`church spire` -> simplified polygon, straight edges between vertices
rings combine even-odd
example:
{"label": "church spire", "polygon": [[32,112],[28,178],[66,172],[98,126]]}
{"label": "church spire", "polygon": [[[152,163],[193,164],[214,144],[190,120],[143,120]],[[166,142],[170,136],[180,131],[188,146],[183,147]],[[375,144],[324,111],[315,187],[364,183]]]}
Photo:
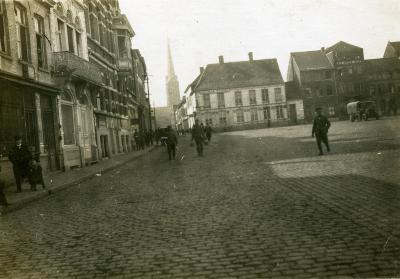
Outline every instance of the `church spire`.
{"label": "church spire", "polygon": [[166,84],[167,102],[167,106],[173,109],[173,106],[179,104],[180,100],[179,84],[177,75],[176,75],[173,63],[171,49],[169,39],[167,39],[167,69]]}
{"label": "church spire", "polygon": [[167,55],[168,59],[167,64],[168,69],[167,76],[169,79],[175,76],[175,72],[173,63],[171,50],[170,45],[169,38],[167,41]]}

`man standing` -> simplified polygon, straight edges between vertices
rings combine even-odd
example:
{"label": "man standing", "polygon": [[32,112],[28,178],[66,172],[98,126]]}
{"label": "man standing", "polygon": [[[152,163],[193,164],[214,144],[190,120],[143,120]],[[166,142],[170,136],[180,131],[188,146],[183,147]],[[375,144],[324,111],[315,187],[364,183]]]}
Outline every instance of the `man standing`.
{"label": "man standing", "polygon": [[8,156],[13,165],[13,169],[14,175],[16,181],[17,189],[17,193],[21,192],[21,184],[23,180],[23,178],[27,177],[29,169],[29,162],[31,161],[32,157],[31,153],[26,145],[23,145],[21,136],[15,136],[15,145],[11,150]]}
{"label": "man standing", "polygon": [[205,129],[205,131],[208,142],[210,142],[212,134],[212,129],[210,124],[208,123],[207,122]]}
{"label": "man standing", "polygon": [[316,108],[316,115],[314,119],[312,131],[312,137],[316,137],[317,144],[319,151],[319,155],[323,155],[322,147],[321,142],[323,142],[324,143],[326,147],[328,152],[330,152],[330,150],[327,133],[331,125],[329,121],[326,116],[322,115],[322,109],[320,108]]}
{"label": "man standing", "polygon": [[177,136],[175,132],[171,127],[172,126],[168,126],[167,129],[167,137],[166,141],[168,153],[169,159],[170,161],[171,159],[175,160],[176,148],[177,144],[178,146],[178,141]]}
{"label": "man standing", "polygon": [[197,152],[199,156],[203,156],[203,142],[205,137],[204,135],[204,131],[203,127],[199,124],[199,120],[197,119],[196,118],[195,123],[192,128],[192,137],[191,141],[193,142],[193,139],[196,143],[196,146]]}

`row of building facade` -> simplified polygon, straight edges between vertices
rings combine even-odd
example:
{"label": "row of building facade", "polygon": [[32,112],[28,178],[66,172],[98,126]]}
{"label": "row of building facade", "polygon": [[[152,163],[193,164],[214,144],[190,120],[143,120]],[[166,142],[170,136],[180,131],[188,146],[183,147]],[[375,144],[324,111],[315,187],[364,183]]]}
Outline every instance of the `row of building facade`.
{"label": "row of building facade", "polygon": [[135,129],[144,131],[151,128],[150,106],[148,93],[146,63],[139,50],[132,48],[131,40],[135,34],[126,16],[122,14],[117,0],[28,0],[12,1],[0,0],[0,163],[7,166],[7,155],[14,142],[14,135],[21,135],[31,151],[39,157],[44,168],[49,170],[66,169],[77,166],[85,166],[116,154],[133,150],[133,134]]}
{"label": "row of building facade", "polygon": [[219,56],[219,63],[200,68],[200,73],[190,85],[186,88],[184,96],[175,110],[176,125],[178,130],[191,128],[196,118],[205,124],[209,123],[217,129],[223,130],[262,127],[268,127],[276,125],[286,125],[311,122],[314,116],[315,108],[320,107],[330,118],[343,119],[348,119],[346,108],[347,102],[369,100],[375,101],[379,115],[388,115],[395,114],[400,106],[400,42],[388,42],[383,58],[375,59],[364,59],[364,53],[362,48],[341,41],[332,46],[313,51],[297,52],[291,53],[289,62],[286,83],[283,79],[276,59],[253,60],[253,53],[249,53],[248,61],[230,62],[225,62],[223,56]]}

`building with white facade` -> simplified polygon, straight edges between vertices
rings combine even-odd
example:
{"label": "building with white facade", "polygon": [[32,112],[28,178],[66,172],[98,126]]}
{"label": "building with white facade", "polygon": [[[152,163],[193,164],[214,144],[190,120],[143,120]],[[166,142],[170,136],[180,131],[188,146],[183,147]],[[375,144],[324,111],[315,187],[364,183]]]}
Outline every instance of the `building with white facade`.
{"label": "building with white facade", "polygon": [[232,62],[225,62],[223,56],[219,56],[219,64],[208,64],[204,69],[200,67],[200,74],[187,88],[185,92],[186,96],[188,122],[190,128],[193,124],[195,119],[198,119],[205,124],[211,124],[214,128],[223,130],[237,128],[268,127],[272,125],[279,125],[287,124],[287,106],[285,90],[285,85],[276,59],[271,59],[253,60],[253,53],[249,53],[249,59],[246,61]]}

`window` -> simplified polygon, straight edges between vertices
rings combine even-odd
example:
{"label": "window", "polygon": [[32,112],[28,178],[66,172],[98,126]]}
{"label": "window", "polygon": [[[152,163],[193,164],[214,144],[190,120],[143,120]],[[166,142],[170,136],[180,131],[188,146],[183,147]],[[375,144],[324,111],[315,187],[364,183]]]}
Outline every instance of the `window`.
{"label": "window", "polygon": [[125,42],[126,39],[125,36],[118,36],[118,45],[119,57],[122,58],[127,58],[127,50]]}
{"label": "window", "polygon": [[251,112],[251,121],[258,121],[258,113],[256,109],[252,109]]}
{"label": "window", "polygon": [[225,107],[225,102],[224,93],[222,92],[218,93],[217,92],[218,106],[219,107]]}
{"label": "window", "polygon": [[329,114],[329,116],[334,116],[335,114],[335,108],[331,106],[328,108]]}
{"label": "window", "polygon": [[80,33],[76,31],[75,34],[76,39],[77,53],[78,56],[83,56],[82,54],[82,50],[81,35]]}
{"label": "window", "polygon": [[315,91],[317,96],[319,97],[323,97],[324,93],[323,95],[323,89],[318,87],[315,89]]}
{"label": "window", "polygon": [[97,18],[92,12],[89,17],[90,17],[90,31],[92,39],[99,41],[99,37],[98,22]]}
{"label": "window", "polygon": [[281,88],[274,88],[275,98],[275,102],[277,103],[281,103],[283,100],[282,95]]}
{"label": "window", "polygon": [[262,101],[264,104],[268,104],[269,102],[268,89],[262,89]]}
{"label": "window", "polygon": [[239,123],[243,123],[244,121],[244,114],[242,110],[238,110],[237,112],[236,110],[236,122]]}
{"label": "window", "polygon": [[312,93],[310,88],[305,88],[304,93],[305,96],[309,98],[313,97],[312,96]]}
{"label": "window", "polygon": [[227,123],[226,114],[225,112],[221,112],[219,116],[219,121],[220,125],[226,125]]}
{"label": "window", "polygon": [[331,77],[331,71],[325,71],[325,77],[326,79],[330,79]]}
{"label": "window", "polygon": [[268,107],[264,107],[263,112],[264,119],[270,119],[270,108]]}
{"label": "window", "polygon": [[250,105],[256,105],[257,101],[256,100],[256,94],[255,90],[249,90],[249,97]]}
{"label": "window", "polygon": [[375,86],[373,85],[372,84],[369,88],[369,93],[371,97],[375,97]]}
{"label": "window", "polygon": [[203,97],[203,104],[205,108],[209,108],[211,107],[210,100],[210,94],[204,94]]}
{"label": "window", "polygon": [[236,91],[235,94],[235,105],[238,106],[242,106],[242,96],[241,91]]}
{"label": "window", "polygon": [[65,26],[63,21],[59,20],[57,21],[58,27],[57,33],[58,37],[59,51],[61,51],[65,50]]}
{"label": "window", "polygon": [[334,95],[333,94],[332,86],[331,85],[327,85],[326,90],[328,96]]}
{"label": "window", "polygon": [[283,110],[283,106],[278,106],[276,107],[277,119],[283,119],[284,117]]}
{"label": "window", "polygon": [[22,60],[27,62],[29,58],[29,50],[28,43],[29,45],[28,34],[29,36],[27,21],[26,10],[22,7],[21,6],[16,4],[14,9],[15,13],[16,21],[16,30],[17,48],[18,58]]}
{"label": "window", "polygon": [[213,123],[212,118],[208,118],[205,120],[206,124],[213,126],[212,125]]}
{"label": "window", "polygon": [[47,66],[46,44],[44,28],[44,22],[43,18],[35,14],[34,19],[34,26],[36,35],[37,55],[38,63],[38,67],[42,68],[46,68]]}
{"label": "window", "polygon": [[7,19],[6,15],[5,2],[4,0],[0,0],[0,52],[7,52],[9,51],[8,42],[8,36],[7,38],[8,32]]}
{"label": "window", "polygon": [[73,37],[73,33],[74,33],[72,28],[68,26],[67,27],[68,44],[68,51],[71,53],[75,53],[74,41]]}

